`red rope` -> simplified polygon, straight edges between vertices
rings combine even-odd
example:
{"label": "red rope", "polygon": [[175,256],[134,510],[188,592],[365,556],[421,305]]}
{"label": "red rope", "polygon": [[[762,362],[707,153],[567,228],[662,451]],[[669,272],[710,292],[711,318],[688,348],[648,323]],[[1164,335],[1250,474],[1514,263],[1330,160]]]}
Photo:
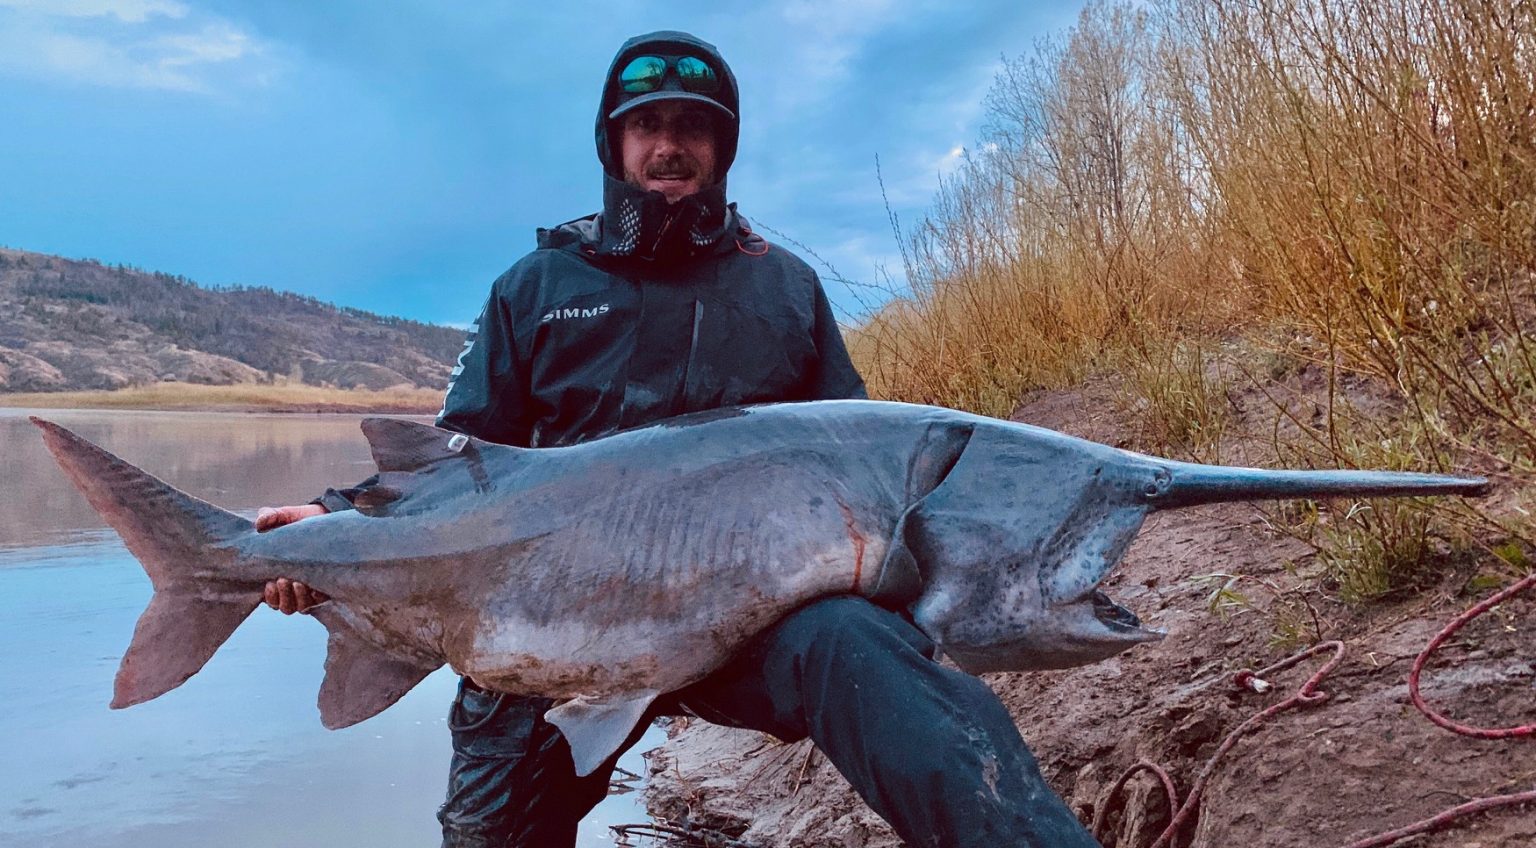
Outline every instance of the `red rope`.
{"label": "red rope", "polygon": [[1178,807],[1178,799],[1177,792],[1170,777],[1164,769],[1146,759],[1142,759],[1122,773],[1098,806],[1091,828],[1096,841],[1103,842],[1103,828],[1113,801],[1128,783],[1131,778],[1141,771],[1151,772],[1161,781],[1170,812],[1175,811]]}
{"label": "red rope", "polygon": [[1170,844],[1180,828],[1198,807],[1205,787],[1213,773],[1217,764],[1242,736],[1252,731],[1265,721],[1283,711],[1302,706],[1315,706],[1327,700],[1328,694],[1315,690],[1321,681],[1341,663],[1344,651],[1343,642],[1331,641],[1319,644],[1256,672],[1248,671],[1238,673],[1234,678],[1235,683],[1258,691],[1261,687],[1255,685],[1255,681],[1262,681],[1263,676],[1287,669],[1303,660],[1332,649],[1334,655],[1303,684],[1295,694],[1249,718],[1227,736],[1201,771],[1183,804],[1151,848],[1161,848]]}
{"label": "red rope", "polygon": [[[1336,654],[1305,683],[1295,695],[1253,716],[1228,735],[1200,773],[1189,796],[1151,848],[1165,848],[1195,809],[1216,764],[1242,736],[1273,715],[1296,706],[1315,705],[1327,699],[1327,693],[1316,692],[1316,685],[1342,661],[1344,645],[1340,642],[1325,642],[1259,671],[1243,671],[1234,675],[1234,683],[1260,693],[1270,688],[1263,676],[1288,668],[1306,658],[1331,648]],[[1436,635],[1416,659],[1408,679],[1410,695],[1415,706],[1436,725],[1460,734],[1487,739],[1519,738],[1536,734],[1536,724],[1494,729],[1477,728],[1457,723],[1432,710],[1419,693],[1419,678],[1431,654],[1466,623],[1512,597],[1536,585],[1536,574],[1532,574],[1474,606],[1451,622]],[[1536,802],[1536,790],[1480,799],[1454,807],[1414,824],[1349,844],[1346,848],[1381,848],[1408,837],[1443,827],[1461,816],[1503,807]],[[1093,831],[1098,835],[1110,802],[1133,775],[1142,770],[1151,770],[1163,779],[1171,805],[1176,797],[1171,781],[1161,769],[1142,759],[1121,775],[1111,789],[1094,820]]]}
{"label": "red rope", "polygon": [[1463,815],[1516,804],[1536,802],[1536,790],[1516,794],[1490,797],[1469,802],[1447,810],[1433,817],[1405,827],[1349,844],[1346,848],[1381,848],[1404,838],[1433,830],[1444,826],[1453,820]]}
{"label": "red rope", "polygon": [[[1434,724],[1458,734],[1484,739],[1504,739],[1536,735],[1536,724],[1504,728],[1487,729],[1461,724],[1445,717],[1428,706],[1419,690],[1420,676],[1431,655],[1452,635],[1471,620],[1536,584],[1536,574],[1532,574],[1477,604],[1445,626],[1430,642],[1415,660],[1407,680],[1413,704]],[[1464,815],[1517,804],[1536,802],[1536,789],[1526,792],[1480,799],[1451,808],[1432,817],[1405,827],[1352,843],[1346,848],[1380,848],[1404,838],[1437,829]]]}
{"label": "red rope", "polygon": [[1522,580],[1493,595],[1465,612],[1440,631],[1415,660],[1408,678],[1409,691],[1413,703],[1430,721],[1443,728],[1459,734],[1485,739],[1500,739],[1524,737],[1536,734],[1536,724],[1496,729],[1477,728],[1455,722],[1435,711],[1427,705],[1419,690],[1420,675],[1430,656],[1446,640],[1468,622],[1510,598],[1536,585],[1536,572]]}

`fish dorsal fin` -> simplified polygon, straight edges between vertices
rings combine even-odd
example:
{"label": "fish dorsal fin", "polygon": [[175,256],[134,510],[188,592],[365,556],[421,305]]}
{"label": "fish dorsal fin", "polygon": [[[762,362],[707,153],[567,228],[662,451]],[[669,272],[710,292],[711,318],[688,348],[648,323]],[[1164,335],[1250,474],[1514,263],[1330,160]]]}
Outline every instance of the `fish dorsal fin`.
{"label": "fish dorsal fin", "polygon": [[577,698],[548,710],[544,718],[558,727],[570,746],[577,776],[584,776],[593,772],[620,749],[639,725],[649,707],[660,693],[654,690],[642,690],[599,699]]}
{"label": "fish dorsal fin", "polygon": [[397,419],[369,418],[363,420],[362,427],[379,470],[377,478],[354,497],[353,503],[363,514],[375,517],[409,514],[441,504],[446,498],[487,493],[495,488],[497,464],[522,453],[522,449],[483,441],[466,435],[424,424]]}
{"label": "fish dorsal fin", "polygon": [[471,442],[476,441],[465,435],[422,423],[390,418],[365,418],[361,425],[378,468],[382,472],[400,471],[409,472],[415,471],[431,463],[460,455]]}
{"label": "fish dorsal fin", "polygon": [[328,604],[314,608],[311,612],[330,632],[324,679],[319,694],[318,703],[323,724],[330,729],[343,728],[372,717],[393,704],[437,667],[428,663],[414,662],[387,654],[358,634],[340,608]]}

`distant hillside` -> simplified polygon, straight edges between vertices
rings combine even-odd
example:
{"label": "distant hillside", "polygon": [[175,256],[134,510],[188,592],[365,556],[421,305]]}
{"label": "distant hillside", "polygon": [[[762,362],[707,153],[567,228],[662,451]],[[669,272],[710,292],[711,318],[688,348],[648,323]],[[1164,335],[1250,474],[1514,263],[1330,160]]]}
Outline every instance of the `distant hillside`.
{"label": "distant hillside", "polygon": [[464,339],[463,331],[330,305],[309,297],[262,288],[203,288],[182,277],[0,248],[0,393],[120,388],[169,381],[217,385],[287,381],[340,388],[443,387]]}

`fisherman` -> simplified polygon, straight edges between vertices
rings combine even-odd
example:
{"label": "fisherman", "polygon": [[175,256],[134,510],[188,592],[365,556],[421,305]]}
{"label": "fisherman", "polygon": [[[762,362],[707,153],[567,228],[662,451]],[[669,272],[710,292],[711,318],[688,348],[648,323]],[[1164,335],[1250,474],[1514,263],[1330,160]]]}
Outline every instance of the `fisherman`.
{"label": "fisherman", "polygon": [[[498,279],[454,369],[437,426],[499,443],[531,447],[570,445],[687,412],[754,403],[866,397],[814,271],[792,253],[761,238],[726,199],[726,176],[737,151],[740,109],[736,80],[716,48],[684,32],[656,32],[626,41],[606,73],[596,121],[596,149],[604,170],[603,211],[538,233],[538,247]],[[715,723],[755,729],[791,742],[809,736],[866,802],[911,846],[1097,846],[1047,784],[1005,709],[982,681],[933,661],[934,645],[901,613],[908,599],[843,596],[813,602],[769,629],[714,675],[658,701],[653,714],[685,712]],[[466,677],[450,710],[453,750],[446,801],[439,810],[445,848],[574,845],[578,821],[607,794],[612,760],[587,777],[576,778],[569,748],[558,730],[542,718],[552,700],[487,691]],[[344,508],[372,482],[328,492],[309,505],[262,510],[259,530]],[[326,599],[301,584],[280,579],[267,586],[266,603],[289,615]]]}

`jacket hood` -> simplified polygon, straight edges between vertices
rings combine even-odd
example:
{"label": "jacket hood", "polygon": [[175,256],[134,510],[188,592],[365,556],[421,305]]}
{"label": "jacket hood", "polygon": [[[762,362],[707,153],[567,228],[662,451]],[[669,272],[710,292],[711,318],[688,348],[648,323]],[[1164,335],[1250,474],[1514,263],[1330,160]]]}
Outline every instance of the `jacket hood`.
{"label": "jacket hood", "polygon": [[734,160],[738,146],[740,113],[738,84],[731,69],[714,46],[686,32],[674,31],[658,31],[629,39],[622,45],[606,73],[596,118],[595,135],[597,154],[606,174],[617,179],[623,179],[621,159],[617,146],[617,122],[607,117],[619,104],[622,92],[618,82],[618,73],[635,56],[650,54],[670,56],[690,55],[705,59],[720,76],[721,90],[712,98],[732,114],[731,118],[720,117],[717,155],[718,171],[716,182],[723,184],[727,173]]}

